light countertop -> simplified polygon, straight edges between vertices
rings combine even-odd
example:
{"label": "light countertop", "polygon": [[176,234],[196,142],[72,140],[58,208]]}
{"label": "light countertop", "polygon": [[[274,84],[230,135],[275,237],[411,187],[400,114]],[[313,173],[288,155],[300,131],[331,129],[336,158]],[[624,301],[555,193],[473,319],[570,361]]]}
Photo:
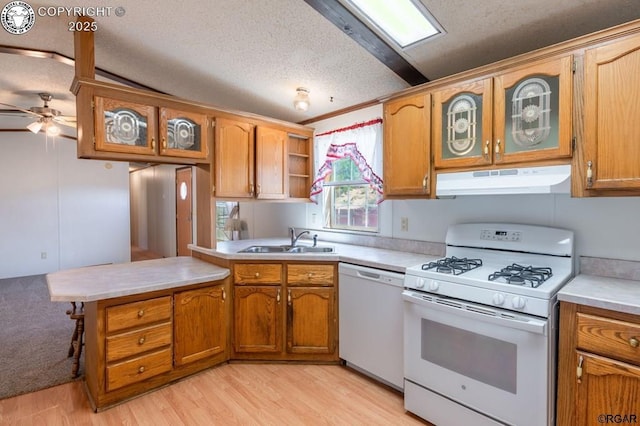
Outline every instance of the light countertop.
{"label": "light countertop", "polygon": [[230,274],[229,270],[192,257],[183,256],[126,263],[92,266],[55,272],[46,275],[51,301],[87,302],[177,287],[211,281],[217,281],[225,278]]}
{"label": "light countertop", "polygon": [[562,301],[585,305],[594,307],[640,315],[640,281],[591,275],[579,274],[559,291],[558,295],[558,299]]}
{"label": "light countertop", "polygon": [[[406,268],[431,261],[440,257],[432,255],[377,248],[330,242],[318,242],[318,246],[325,247],[332,247],[335,251],[327,253],[238,253],[238,251],[254,245],[285,245],[290,244],[290,240],[285,238],[267,238],[259,239],[219,242],[216,249],[209,249],[191,245],[189,248],[194,251],[221,258],[232,260],[254,260],[325,261],[336,261],[350,263],[375,268],[404,273]],[[311,242],[307,240],[302,240],[296,245],[305,246],[311,246]]]}

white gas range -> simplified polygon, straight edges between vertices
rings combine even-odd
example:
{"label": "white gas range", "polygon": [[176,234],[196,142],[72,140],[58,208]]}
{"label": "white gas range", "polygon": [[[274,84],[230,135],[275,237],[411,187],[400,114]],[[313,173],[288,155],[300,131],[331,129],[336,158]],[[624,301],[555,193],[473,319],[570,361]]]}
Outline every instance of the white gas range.
{"label": "white gas range", "polygon": [[447,231],[445,258],[407,268],[404,282],[405,318],[405,408],[440,426],[465,424],[486,425],[553,425],[555,411],[556,344],[557,338],[557,291],[574,276],[574,237],[571,231],[554,228],[513,224],[478,223],[453,225]]}

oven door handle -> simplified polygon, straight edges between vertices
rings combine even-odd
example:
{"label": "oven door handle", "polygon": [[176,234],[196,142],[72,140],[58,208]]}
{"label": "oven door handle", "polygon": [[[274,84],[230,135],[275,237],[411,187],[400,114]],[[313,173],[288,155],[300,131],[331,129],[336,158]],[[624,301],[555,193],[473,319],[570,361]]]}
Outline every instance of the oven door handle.
{"label": "oven door handle", "polygon": [[456,315],[475,320],[479,320],[505,327],[511,328],[542,335],[546,335],[547,331],[547,320],[521,316],[516,313],[512,314],[508,313],[495,315],[492,315],[491,312],[497,313],[502,311],[492,309],[466,302],[456,300],[454,301],[436,296],[428,296],[430,300],[426,300],[417,293],[405,290],[402,295],[403,299],[407,302],[416,304],[428,309],[432,309]]}

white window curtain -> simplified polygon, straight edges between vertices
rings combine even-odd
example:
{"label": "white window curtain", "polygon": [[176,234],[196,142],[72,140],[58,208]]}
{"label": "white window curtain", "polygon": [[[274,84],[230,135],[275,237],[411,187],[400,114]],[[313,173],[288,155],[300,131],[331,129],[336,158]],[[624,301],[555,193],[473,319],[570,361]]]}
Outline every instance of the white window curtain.
{"label": "white window curtain", "polygon": [[378,201],[382,201],[382,155],[382,119],[378,118],[367,122],[355,124],[351,126],[334,130],[319,134],[314,137],[314,160],[315,178],[311,188],[310,197],[317,204],[317,196],[323,191],[323,183],[332,170],[333,161],[345,158],[351,158],[355,163],[366,181],[370,183],[380,196]]}

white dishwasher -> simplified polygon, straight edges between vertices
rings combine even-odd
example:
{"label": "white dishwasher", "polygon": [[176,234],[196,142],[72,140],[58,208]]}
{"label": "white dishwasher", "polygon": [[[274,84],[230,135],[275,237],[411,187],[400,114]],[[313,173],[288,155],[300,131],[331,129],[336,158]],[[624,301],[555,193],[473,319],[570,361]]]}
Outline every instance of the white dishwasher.
{"label": "white dishwasher", "polygon": [[399,390],[403,390],[404,375],[403,368],[403,302],[402,297],[404,274],[343,263],[339,263],[339,356],[351,367],[377,379]]}

